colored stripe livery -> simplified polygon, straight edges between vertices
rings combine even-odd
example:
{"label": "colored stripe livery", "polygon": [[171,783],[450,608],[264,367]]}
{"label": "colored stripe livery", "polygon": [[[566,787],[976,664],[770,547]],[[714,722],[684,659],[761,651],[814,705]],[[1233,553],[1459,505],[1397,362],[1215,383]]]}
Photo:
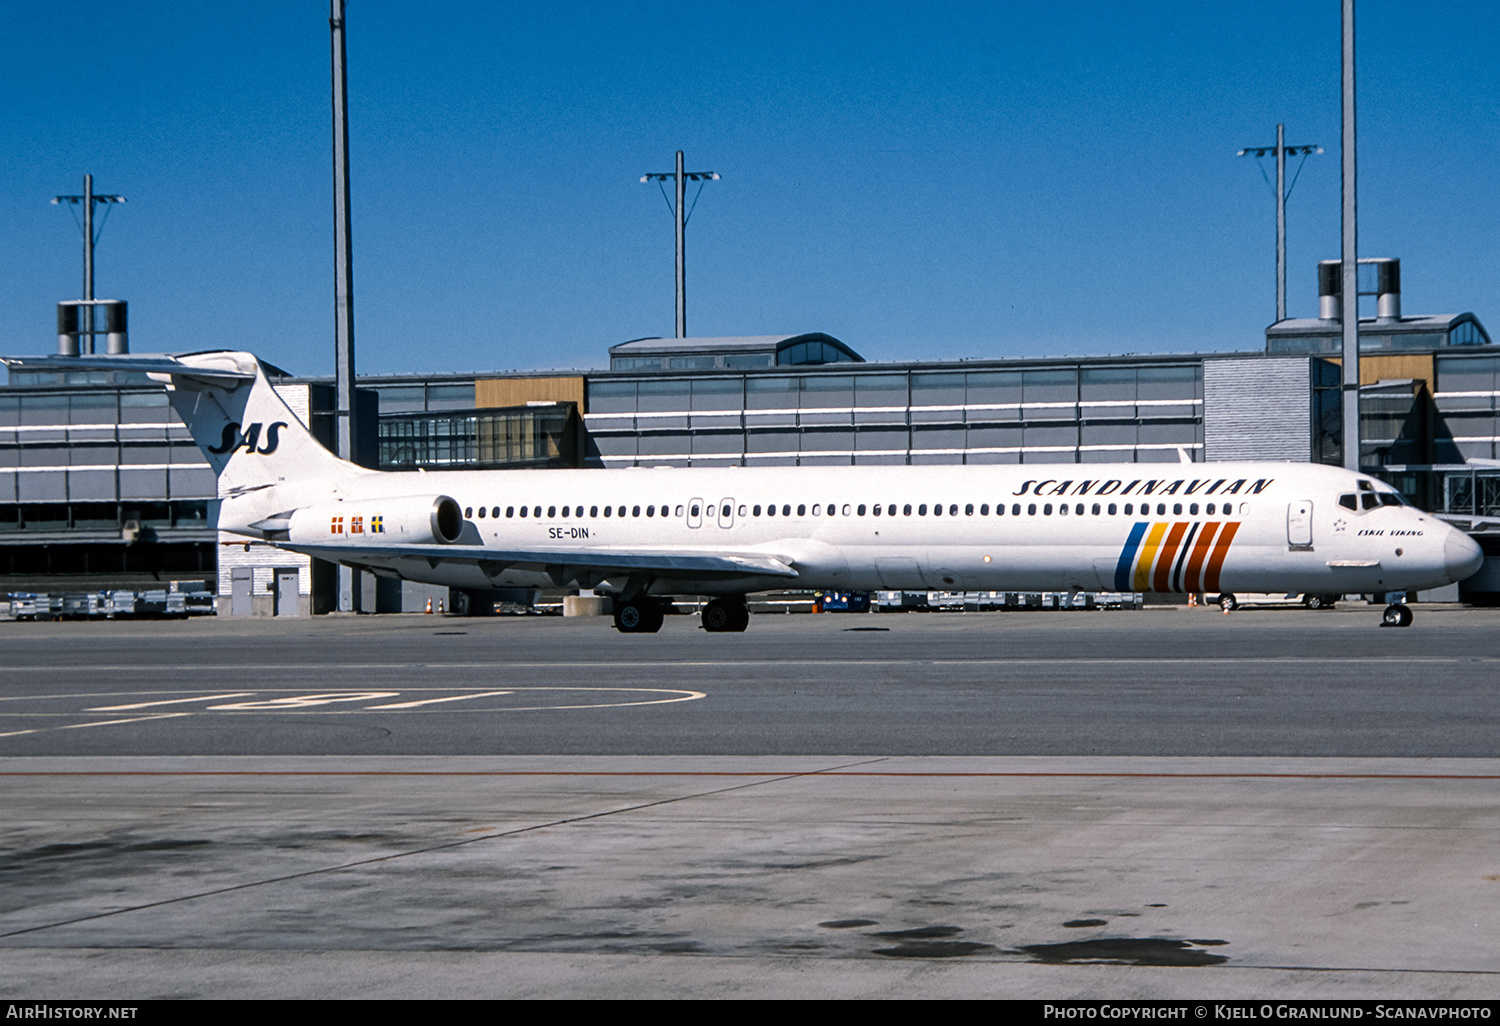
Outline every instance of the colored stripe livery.
{"label": "colored stripe livery", "polygon": [[1115,573],[1114,586],[1116,591],[1193,592],[1213,593],[1220,591],[1220,574],[1229,549],[1240,526],[1240,522],[1136,522],[1122,550]]}

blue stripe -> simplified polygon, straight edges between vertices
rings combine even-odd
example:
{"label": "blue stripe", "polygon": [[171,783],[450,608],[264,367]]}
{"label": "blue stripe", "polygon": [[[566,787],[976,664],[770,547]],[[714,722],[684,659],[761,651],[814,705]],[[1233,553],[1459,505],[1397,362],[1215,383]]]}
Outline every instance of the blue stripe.
{"label": "blue stripe", "polygon": [[1121,553],[1115,576],[1115,591],[1126,592],[1132,590],[1132,568],[1136,553],[1149,524],[1145,522],[1138,522],[1134,526]]}

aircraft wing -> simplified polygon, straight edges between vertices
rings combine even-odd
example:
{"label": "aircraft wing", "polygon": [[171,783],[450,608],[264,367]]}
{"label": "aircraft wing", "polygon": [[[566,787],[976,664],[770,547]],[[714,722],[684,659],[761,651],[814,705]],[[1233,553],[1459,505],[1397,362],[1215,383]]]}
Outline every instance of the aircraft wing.
{"label": "aircraft wing", "polygon": [[562,579],[573,576],[565,571],[593,571],[604,574],[651,573],[668,577],[777,577],[792,580],[800,574],[780,557],[756,553],[734,554],[715,554],[641,550],[621,551],[585,549],[502,550],[460,545],[438,545],[347,547],[292,545],[281,542],[279,546],[330,560],[354,563],[373,562],[393,557],[425,559],[434,568],[442,562],[475,564],[492,576],[507,568],[538,569]]}

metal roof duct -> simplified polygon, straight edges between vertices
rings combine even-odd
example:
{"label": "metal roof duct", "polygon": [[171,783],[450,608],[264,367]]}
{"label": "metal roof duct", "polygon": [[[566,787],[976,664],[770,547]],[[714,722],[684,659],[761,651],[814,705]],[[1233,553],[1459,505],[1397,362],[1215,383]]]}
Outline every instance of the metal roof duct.
{"label": "metal roof duct", "polygon": [[[1360,264],[1373,266],[1376,274],[1374,293],[1377,298],[1377,321],[1387,323],[1401,320],[1400,260],[1396,258],[1367,258],[1359,260]],[[1323,320],[1342,321],[1341,260],[1324,260],[1318,264],[1319,296],[1319,318]]]}

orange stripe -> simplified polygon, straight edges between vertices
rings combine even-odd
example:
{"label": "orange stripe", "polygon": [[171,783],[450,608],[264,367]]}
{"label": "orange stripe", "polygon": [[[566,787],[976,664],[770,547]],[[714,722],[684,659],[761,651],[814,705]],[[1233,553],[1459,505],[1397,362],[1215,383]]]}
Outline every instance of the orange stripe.
{"label": "orange stripe", "polygon": [[1165,523],[1157,523],[1152,526],[1143,545],[1136,567],[1133,582],[1133,591],[1148,591],[1151,570],[1156,551],[1166,527]]}
{"label": "orange stripe", "polygon": [[1171,572],[1177,549],[1188,526],[1184,521],[1173,524],[1157,564],[1153,585],[1155,591],[1163,593],[1171,591]]}
{"label": "orange stripe", "polygon": [[1195,545],[1184,572],[1183,585],[1185,592],[1196,592],[1200,590],[1200,573],[1204,561],[1210,549],[1212,542],[1220,527],[1220,522],[1214,521],[1206,524]]}
{"label": "orange stripe", "polygon": [[1216,544],[1206,572],[1204,590],[1208,592],[1216,592],[1220,590],[1220,572],[1229,548],[1240,524],[1236,522],[1230,522],[1225,524],[1222,532]]}

